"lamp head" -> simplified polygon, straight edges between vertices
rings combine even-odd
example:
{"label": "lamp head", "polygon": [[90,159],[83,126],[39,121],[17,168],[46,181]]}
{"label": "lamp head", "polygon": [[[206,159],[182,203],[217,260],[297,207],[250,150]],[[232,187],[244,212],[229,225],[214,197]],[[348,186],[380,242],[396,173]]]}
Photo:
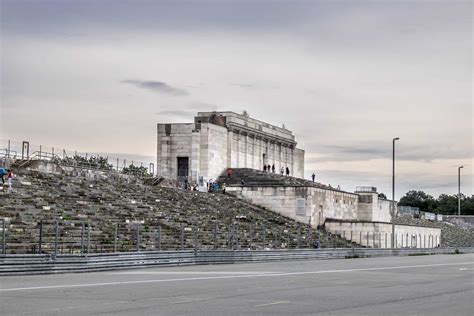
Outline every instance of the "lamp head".
{"label": "lamp head", "polygon": [[401,138],[397,137],[392,140],[394,141],[399,140]]}
{"label": "lamp head", "polygon": [[459,169],[463,168],[465,166],[459,166]]}

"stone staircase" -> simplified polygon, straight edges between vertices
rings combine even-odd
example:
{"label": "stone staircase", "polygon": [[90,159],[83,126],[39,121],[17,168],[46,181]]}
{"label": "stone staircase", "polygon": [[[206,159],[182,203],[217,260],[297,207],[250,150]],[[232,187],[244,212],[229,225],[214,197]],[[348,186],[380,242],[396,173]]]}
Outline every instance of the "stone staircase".
{"label": "stone staircase", "polygon": [[222,173],[218,180],[219,183],[225,183],[230,186],[237,185],[241,185],[241,180],[244,180],[244,185],[247,186],[309,186],[327,189],[330,190],[335,190],[337,189],[319,183],[304,179],[282,175],[278,173],[266,172],[248,168],[236,168],[232,170],[232,174],[230,178],[227,176],[227,172]]}
{"label": "stone staircase", "polygon": [[[349,247],[350,243],[334,235],[312,229],[305,225],[228,195],[217,193],[204,193],[157,186],[145,185],[143,179],[116,174],[104,175],[95,179],[65,174],[44,173],[30,170],[20,170],[13,182],[13,192],[1,191],[0,219],[4,217],[6,228],[5,233],[7,253],[33,253],[39,251],[39,242],[41,230],[41,251],[48,253],[58,251],[63,253],[94,252],[190,249],[197,245],[201,249],[249,249],[312,247],[315,240],[319,238],[321,247]],[[56,221],[58,225],[56,240]],[[285,181],[297,181],[289,178]]]}

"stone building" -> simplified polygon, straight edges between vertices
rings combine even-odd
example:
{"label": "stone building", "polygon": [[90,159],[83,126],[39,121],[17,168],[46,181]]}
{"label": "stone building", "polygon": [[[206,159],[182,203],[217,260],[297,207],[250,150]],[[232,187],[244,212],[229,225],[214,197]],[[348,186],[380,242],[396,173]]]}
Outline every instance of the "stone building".
{"label": "stone building", "polygon": [[288,167],[292,176],[297,177],[304,177],[304,151],[295,147],[297,143],[294,136],[290,130],[254,119],[248,116],[226,111],[227,112],[199,112],[192,123],[166,124],[159,123],[157,127],[157,170],[160,175],[181,180],[187,177],[192,182],[196,182],[201,176],[205,179],[216,178],[228,168],[243,168],[262,169],[264,165],[274,165],[277,173],[282,168]]}

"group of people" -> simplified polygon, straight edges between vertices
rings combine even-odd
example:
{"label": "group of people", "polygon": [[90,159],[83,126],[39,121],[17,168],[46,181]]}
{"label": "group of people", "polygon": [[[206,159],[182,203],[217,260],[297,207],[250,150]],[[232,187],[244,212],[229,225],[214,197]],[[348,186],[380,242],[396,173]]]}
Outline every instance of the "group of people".
{"label": "group of people", "polygon": [[3,186],[5,183],[5,178],[4,180],[5,175],[7,177],[8,189],[10,191],[11,191],[12,185],[13,173],[11,169],[0,168],[0,175]]}
{"label": "group of people", "polygon": [[223,193],[225,193],[225,183],[221,183],[223,184],[219,185],[218,181],[214,180],[215,179],[210,179],[209,183],[208,184],[208,192],[218,192],[220,188],[221,189],[223,190]]}
{"label": "group of people", "polygon": [[[275,173],[276,169],[274,164],[272,165],[264,165],[263,170],[265,172],[269,172]],[[286,173],[286,176],[289,176],[290,174],[290,170],[287,166],[286,168],[282,166],[280,169],[280,174],[283,175]]]}

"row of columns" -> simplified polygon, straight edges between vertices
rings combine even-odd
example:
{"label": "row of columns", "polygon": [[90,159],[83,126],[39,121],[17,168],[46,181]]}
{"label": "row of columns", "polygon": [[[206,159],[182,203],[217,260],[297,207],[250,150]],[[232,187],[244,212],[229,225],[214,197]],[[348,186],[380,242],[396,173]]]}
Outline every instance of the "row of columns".
{"label": "row of columns", "polygon": [[[293,157],[294,153],[294,144],[285,144],[285,143],[251,134],[244,133],[229,129],[228,134],[227,161],[228,167],[262,169],[264,165],[275,165],[276,172],[279,172],[281,167],[288,167],[293,174],[294,161]],[[265,153],[265,162],[263,156]]]}

